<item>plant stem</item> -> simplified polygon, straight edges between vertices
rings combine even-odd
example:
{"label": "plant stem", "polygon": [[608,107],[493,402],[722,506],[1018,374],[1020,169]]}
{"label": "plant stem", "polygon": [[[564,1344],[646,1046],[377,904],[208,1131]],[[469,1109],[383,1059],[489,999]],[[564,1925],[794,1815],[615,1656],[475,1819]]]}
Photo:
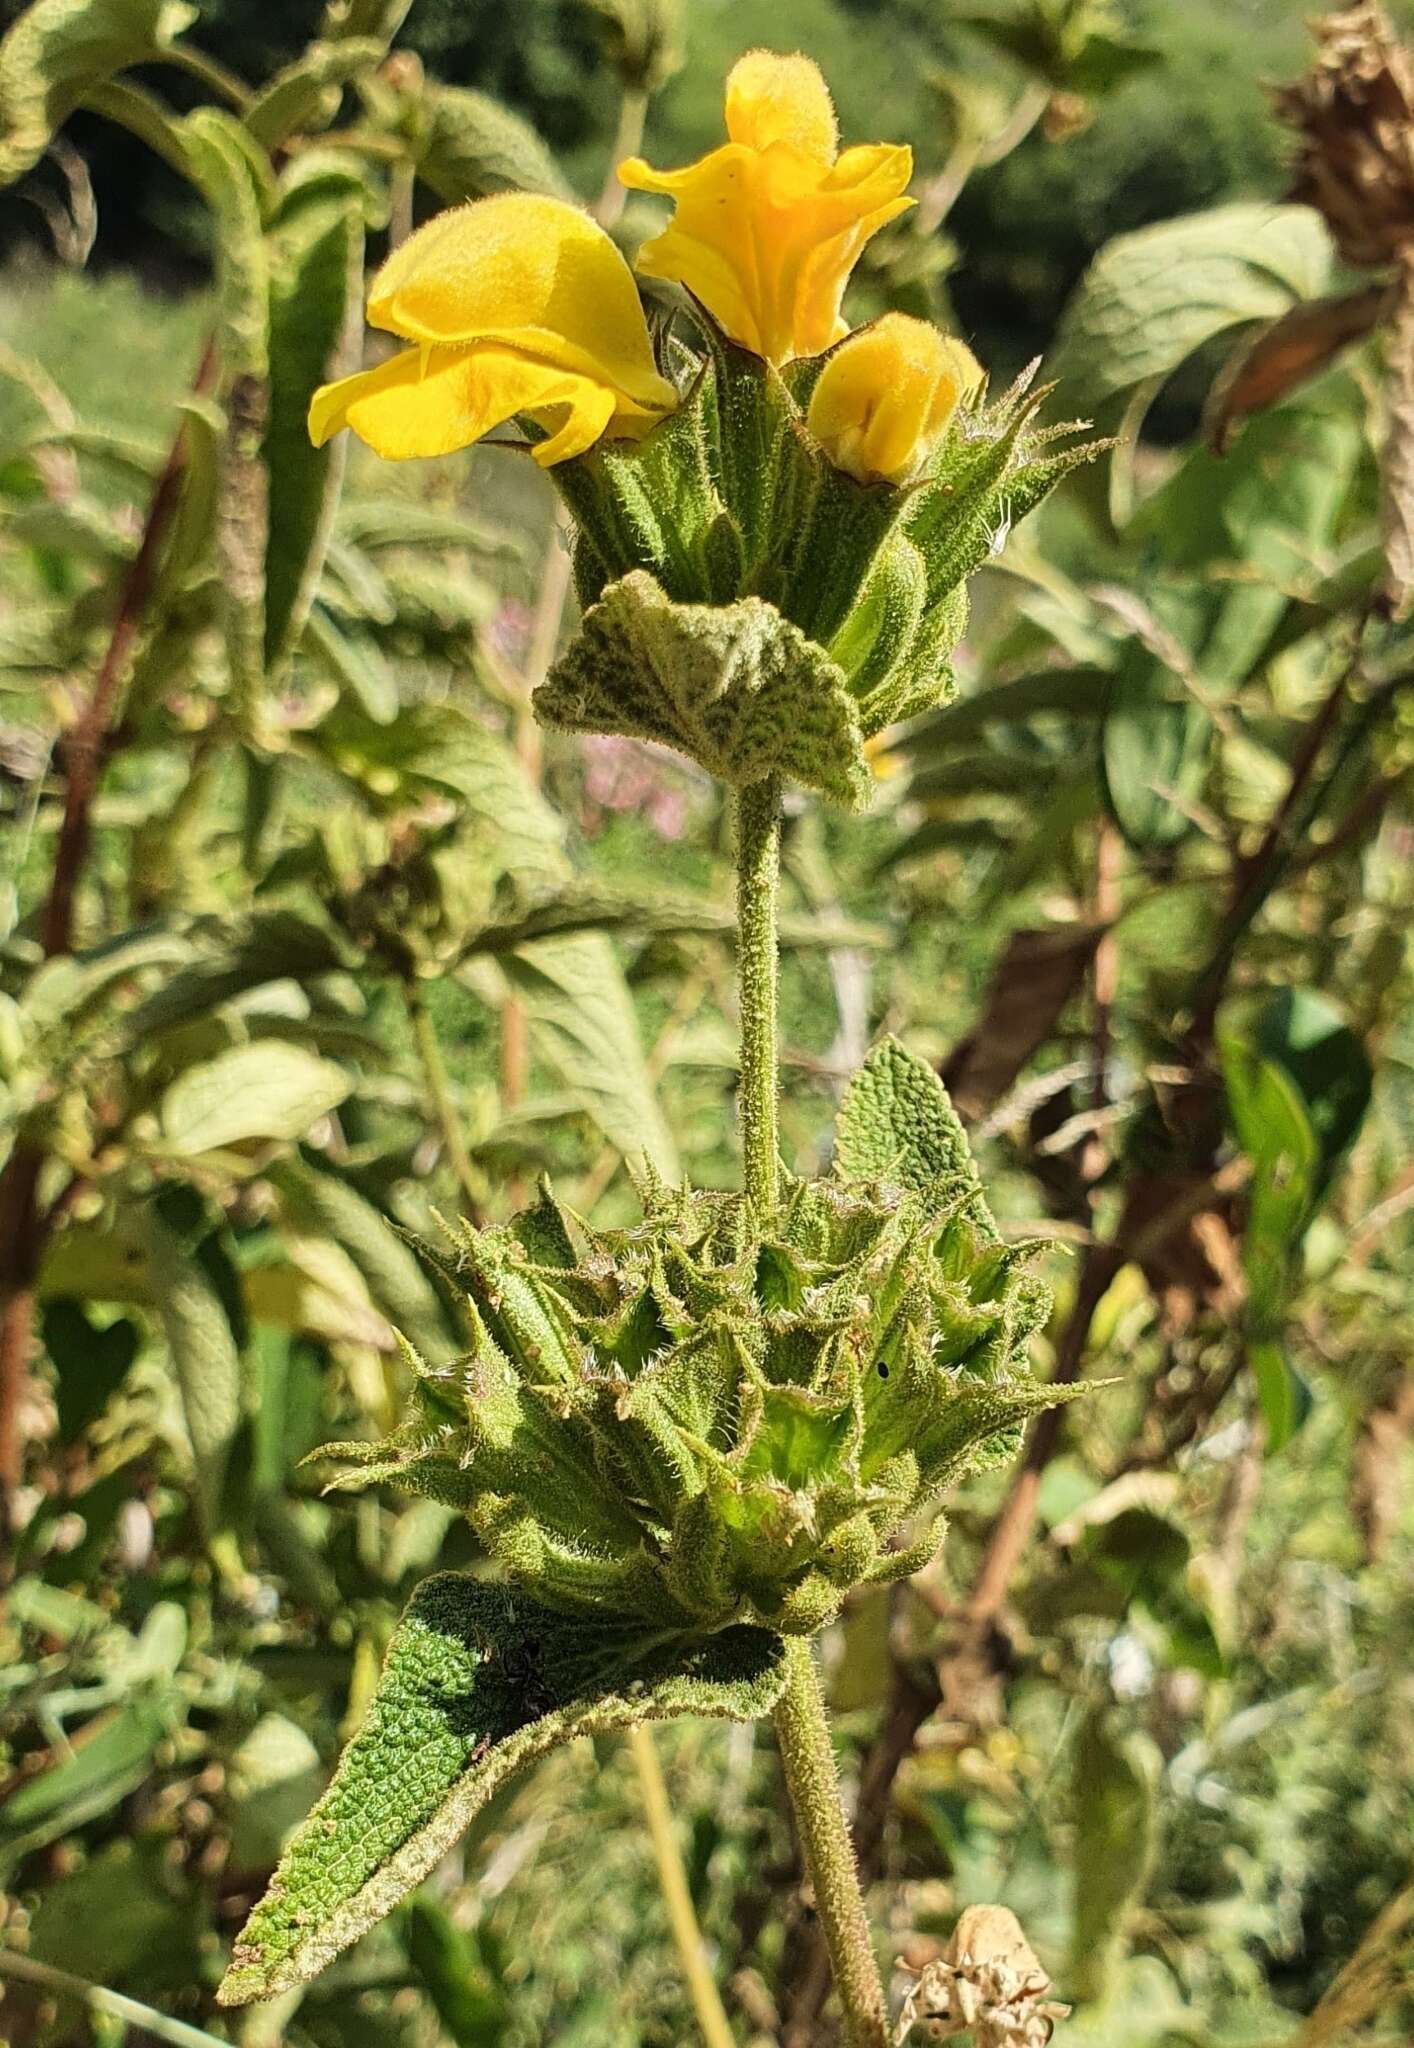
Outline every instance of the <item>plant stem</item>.
{"label": "plant stem", "polygon": [[421,986],[415,979],[404,983],[405,1002],[428,1088],[435,1121],[460,1190],[474,1217],[480,1210],[480,1193],[475,1172],[466,1145],[441,1051]]}
{"label": "plant stem", "polygon": [[91,1983],[68,1972],[8,1950],[0,1953],[0,1978],[8,1977],[36,1988],[43,1994],[65,1996],[87,2007],[92,2012],[101,2013],[178,2048],[225,2048],[220,2039],[128,1996]]}
{"label": "plant stem", "polygon": [[707,1963],[704,1944],[674,1833],[668,1795],[651,1730],[644,1724],[629,1730],[629,1745],[638,1773],[649,1833],[656,1859],[658,1879],[696,2017],[708,2048],[734,2048],[733,2037]]}
{"label": "plant stem", "polygon": [[781,792],[778,778],[770,777],[738,791],[735,800],[738,942],[737,964],[741,1028],[739,1103],[746,1196],[761,1222],[772,1217],[778,1204],[778,1099],[779,1081],[777,995],[778,967],[777,908],[780,856]]}
{"label": "plant stem", "polygon": [[888,2024],[883,1987],[873,1951],[852,1842],[844,1815],[824,1704],[809,1640],[792,1636],[786,1640],[787,1681],[773,1714],[779,1751],[843,2013],[845,2038],[850,2048],[888,2048]]}

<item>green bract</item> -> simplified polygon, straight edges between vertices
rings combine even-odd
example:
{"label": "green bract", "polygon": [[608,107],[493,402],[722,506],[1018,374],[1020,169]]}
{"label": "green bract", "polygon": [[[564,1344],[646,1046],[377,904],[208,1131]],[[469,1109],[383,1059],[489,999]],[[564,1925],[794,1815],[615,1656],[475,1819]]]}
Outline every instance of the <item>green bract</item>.
{"label": "green bract", "polygon": [[814,1633],[853,1586],[893,1580],[920,1568],[940,1541],[939,1492],[948,1482],[1014,1451],[1019,1422],[1058,1397],[1026,1372],[1024,1346],[1049,1309],[1048,1291],[1027,1271],[1035,1246],[1004,1244],[994,1228],[940,1083],[900,1048],[886,1044],[872,1058],[846,1101],[835,1179],[787,1183],[778,1220],[761,1229],[742,1195],[646,1188],[644,1222],[631,1229],[601,1232],[568,1217],[546,1188],[538,1206],[504,1229],[462,1227],[440,1268],[462,1295],[471,1348],[452,1364],[418,1363],[418,1416],[388,1440],[340,1449],[362,1479],[385,1478],[464,1511],[512,1584],[548,1609],[618,1622],[628,1657],[673,1636],[698,1636],[746,1621],[787,1633]]}
{"label": "green bract", "polygon": [[926,475],[908,486],[860,483],[832,466],[805,426],[810,391],[827,357],[794,362],[784,372],[724,339],[704,315],[708,357],[695,365],[682,405],[641,442],[608,441],[549,472],[576,519],[575,577],[584,616],[580,631],[535,696],[536,715],[553,727],[657,739],[738,788],[775,771],[846,804],[862,802],[870,782],[862,744],[889,724],[930,708],[953,693],[950,656],[967,623],[966,580],[1063,475],[1094,452],[1094,443],[1051,447],[1076,427],[1034,429],[1043,397],[1026,375],[995,404],[958,414]]}

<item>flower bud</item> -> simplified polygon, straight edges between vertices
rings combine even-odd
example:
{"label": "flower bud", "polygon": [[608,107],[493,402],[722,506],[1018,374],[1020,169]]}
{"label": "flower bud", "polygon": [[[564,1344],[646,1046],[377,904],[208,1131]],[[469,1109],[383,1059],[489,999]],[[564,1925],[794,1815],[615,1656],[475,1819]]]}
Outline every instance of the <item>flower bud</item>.
{"label": "flower bud", "polygon": [[982,383],[983,372],[967,346],[923,321],[891,312],[845,339],[828,359],[816,383],[808,413],[808,427],[833,465],[863,482],[909,483],[923,471],[962,399]]}

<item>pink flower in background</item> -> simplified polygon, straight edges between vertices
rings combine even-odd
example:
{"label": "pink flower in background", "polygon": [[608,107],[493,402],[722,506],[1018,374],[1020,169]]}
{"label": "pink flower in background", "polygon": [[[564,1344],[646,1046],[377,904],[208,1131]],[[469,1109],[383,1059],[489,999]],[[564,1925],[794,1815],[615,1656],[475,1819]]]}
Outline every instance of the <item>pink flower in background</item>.
{"label": "pink flower in background", "polygon": [[500,604],[486,629],[487,635],[495,652],[505,661],[519,669],[527,652],[532,624],[532,613],[526,605],[516,599],[506,599]]}
{"label": "pink flower in background", "polygon": [[688,791],[682,774],[656,749],[632,739],[591,735],[585,742],[585,795],[589,805],[616,812],[636,812],[646,817],[661,839],[675,841],[682,837],[688,820]]}

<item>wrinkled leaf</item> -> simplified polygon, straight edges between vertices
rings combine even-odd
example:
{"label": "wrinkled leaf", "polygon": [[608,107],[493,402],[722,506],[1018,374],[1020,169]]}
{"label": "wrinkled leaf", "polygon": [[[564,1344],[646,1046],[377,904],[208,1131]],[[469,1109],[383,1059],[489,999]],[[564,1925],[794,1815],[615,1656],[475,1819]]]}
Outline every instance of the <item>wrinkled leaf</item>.
{"label": "wrinkled leaf", "polygon": [[837,1118],[835,1155],[837,1169],[847,1180],[885,1180],[909,1188],[928,1189],[941,1179],[963,1175],[976,1179],[966,1135],[941,1080],[932,1069],[891,1036],[875,1046],[849,1085]]}
{"label": "wrinkled leaf", "polygon": [[345,1751],[332,1785],[292,1841],[272,1884],[238,1941],[218,1998],[225,2004],[242,2004],[306,1981],[386,1914],[437,1865],[492,1793],[548,1751],[578,1735],[688,1714],[750,1719],[770,1709],[781,1687],[783,1672],[780,1640],[762,1629],[726,1629],[703,1645],[655,1651],[624,1675],[624,1650],[599,1622],[589,1627],[546,1612],[503,1588],[444,1573],[426,1582],[415,1595],[389,1647],[379,1686],[363,1726]]}
{"label": "wrinkled leaf", "polygon": [[609,587],[584,615],[578,635],[535,694],[535,712],[544,724],[579,732],[620,734],[667,744],[737,788],[778,773],[851,807],[862,804],[872,787],[855,709],[837,665],[771,606],[754,597],[727,606],[674,605],[649,576],[636,570]]}

